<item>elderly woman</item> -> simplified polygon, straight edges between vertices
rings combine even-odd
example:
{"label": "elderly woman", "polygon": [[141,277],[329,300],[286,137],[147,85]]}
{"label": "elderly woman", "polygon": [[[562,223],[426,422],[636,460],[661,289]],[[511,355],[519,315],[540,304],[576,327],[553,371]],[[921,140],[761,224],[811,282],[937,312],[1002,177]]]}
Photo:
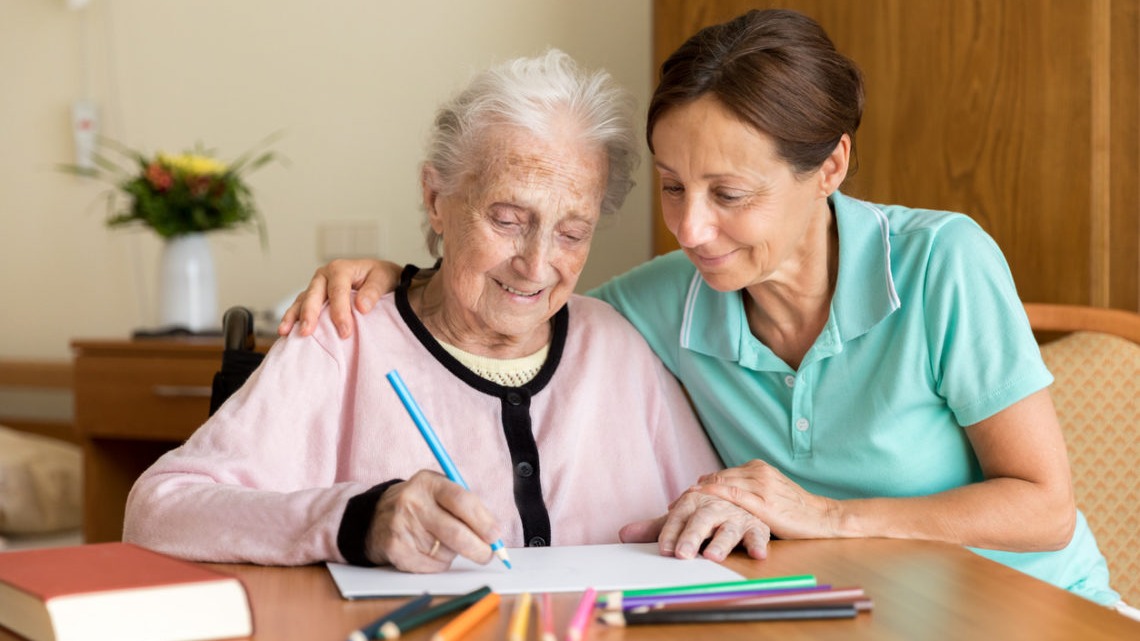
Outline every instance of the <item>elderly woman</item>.
{"label": "elderly woman", "polygon": [[[128,499],[124,539],[174,555],[202,561],[304,564],[325,560],[391,565],[409,571],[445,570],[457,554],[482,563],[492,558],[489,543],[501,537],[509,547],[617,542],[621,525],[660,513],[698,476],[720,465],[676,381],[627,322],[601,301],[572,296],[600,216],[617,210],[629,189],[636,154],[626,99],[605,72],[584,73],[561,51],[537,58],[514,60],[483,73],[437,113],[421,178],[430,249],[440,260],[435,270],[404,269],[398,289],[356,320],[354,340],[340,341],[327,314],[314,327],[313,339],[281,338],[248,383],[182,446],[165,455],[138,479]],[[434,457],[384,379],[395,368],[407,382],[472,489],[469,493],[440,474]]]}
{"label": "elderly woman", "polygon": [[[794,11],[756,11],[698,32],[665,62],[649,109],[647,134],[661,183],[663,218],[683,250],[653,260],[593,292],[628,318],[685,386],[728,469],[706,477],[673,505],[667,517],[625,527],[624,540],[658,540],[663,553],[692,558],[703,541],[718,532],[703,554],[721,558],[726,531],[752,532],[742,540],[751,555],[764,557],[767,540],[754,534],[757,520],[781,538],[880,537],[929,539],[956,543],[1102,604],[1120,603],[1109,584],[1106,563],[1083,516],[1074,506],[1066,450],[1047,387],[1051,383],[999,247],[966,215],[873,204],[845,196],[837,190],[847,176],[864,97],[861,74],[814,21]],[[310,316],[325,292],[371,276],[356,304],[364,309],[390,279],[386,268],[364,263],[320,274],[284,320]]]}

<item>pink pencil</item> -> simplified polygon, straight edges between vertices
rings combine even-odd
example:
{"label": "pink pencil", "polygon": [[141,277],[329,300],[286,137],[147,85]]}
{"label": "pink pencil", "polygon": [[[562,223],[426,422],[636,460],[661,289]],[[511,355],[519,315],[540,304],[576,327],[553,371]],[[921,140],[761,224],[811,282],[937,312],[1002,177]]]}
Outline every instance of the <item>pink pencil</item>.
{"label": "pink pencil", "polygon": [[595,588],[591,587],[584,592],[568,628],[567,635],[568,641],[581,641],[585,633],[585,629],[589,622],[589,618],[595,604],[596,594]]}
{"label": "pink pencil", "polygon": [[539,607],[539,617],[541,629],[541,637],[542,641],[558,641],[554,631],[552,597],[550,593],[543,593],[538,603]]}

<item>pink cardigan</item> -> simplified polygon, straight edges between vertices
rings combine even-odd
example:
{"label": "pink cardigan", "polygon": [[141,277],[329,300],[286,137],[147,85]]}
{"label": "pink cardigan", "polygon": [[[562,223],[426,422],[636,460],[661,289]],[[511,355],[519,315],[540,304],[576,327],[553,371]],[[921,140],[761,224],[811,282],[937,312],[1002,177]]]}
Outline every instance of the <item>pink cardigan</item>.
{"label": "pink cardigan", "polygon": [[[290,565],[345,560],[336,543],[348,500],[391,478],[407,479],[419,469],[439,470],[438,464],[383,375],[397,368],[473,491],[499,520],[508,548],[526,544],[513,494],[514,470],[503,430],[503,400],[473,387],[450,371],[408,327],[389,293],[368,316],[357,315],[357,331],[347,341],[337,338],[326,310],[312,339],[289,337],[279,340],[247,384],[181,446],[163,456],[137,480],[128,499],[123,540],[192,560]],[[548,384],[530,399],[531,430],[540,455],[540,479],[554,545],[613,543],[622,524],[663,514],[669,502],[701,475],[721,466],[679,386],[633,327],[604,302],[574,295],[568,304],[569,320],[562,357]]]}

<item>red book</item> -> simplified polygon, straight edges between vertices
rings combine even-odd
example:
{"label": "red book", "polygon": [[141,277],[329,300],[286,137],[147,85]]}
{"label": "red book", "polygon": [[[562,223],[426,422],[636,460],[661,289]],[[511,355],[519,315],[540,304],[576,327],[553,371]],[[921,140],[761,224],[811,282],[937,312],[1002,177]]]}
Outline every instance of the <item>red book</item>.
{"label": "red book", "polygon": [[117,542],[66,547],[0,552],[0,624],[33,641],[199,641],[245,637],[252,635],[252,616],[244,586],[237,578],[185,561],[176,559],[130,544]]}

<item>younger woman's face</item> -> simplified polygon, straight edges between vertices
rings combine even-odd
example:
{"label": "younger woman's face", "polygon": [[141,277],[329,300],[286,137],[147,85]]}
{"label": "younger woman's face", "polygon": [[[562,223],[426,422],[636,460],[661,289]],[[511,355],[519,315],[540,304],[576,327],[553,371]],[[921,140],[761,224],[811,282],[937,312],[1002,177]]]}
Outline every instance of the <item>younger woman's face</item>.
{"label": "younger woman's face", "polygon": [[805,241],[812,219],[827,209],[827,197],[832,191],[821,170],[799,175],[778,155],[774,140],[741,121],[714,97],[706,96],[668,111],[658,119],[652,133],[655,166],[660,175],[663,218],[667,227],[710,286],[720,291],[734,291],[762,283],[805,259],[804,252],[814,251]]}

